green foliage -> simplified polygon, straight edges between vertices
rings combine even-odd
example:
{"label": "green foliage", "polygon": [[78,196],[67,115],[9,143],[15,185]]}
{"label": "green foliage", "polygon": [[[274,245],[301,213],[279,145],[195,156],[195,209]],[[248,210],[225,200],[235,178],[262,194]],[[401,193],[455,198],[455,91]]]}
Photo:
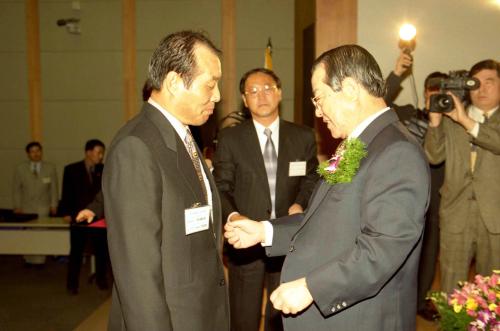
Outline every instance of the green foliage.
{"label": "green foliage", "polygon": [[[341,147],[339,152],[331,159],[320,163],[317,169],[318,174],[325,179],[326,182],[332,185],[339,183],[350,183],[358,170],[362,159],[367,156],[366,146],[361,140],[354,138],[355,139],[350,139],[345,142],[345,146]],[[330,170],[326,169],[333,163],[336,156],[340,158],[335,170]]]}

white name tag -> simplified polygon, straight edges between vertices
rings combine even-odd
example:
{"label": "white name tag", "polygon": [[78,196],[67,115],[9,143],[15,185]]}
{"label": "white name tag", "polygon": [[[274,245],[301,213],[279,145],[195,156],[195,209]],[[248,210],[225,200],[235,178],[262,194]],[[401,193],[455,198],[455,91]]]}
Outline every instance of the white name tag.
{"label": "white name tag", "polygon": [[306,161],[296,161],[294,162],[290,162],[289,165],[289,175],[290,177],[297,176],[305,176],[306,174]]}
{"label": "white name tag", "polygon": [[43,177],[42,179],[42,183],[47,184],[51,183],[51,178],[49,177]]}
{"label": "white name tag", "polygon": [[205,206],[189,208],[190,209],[185,209],[185,229],[186,235],[206,230],[209,228],[210,214],[210,205],[205,205]]}

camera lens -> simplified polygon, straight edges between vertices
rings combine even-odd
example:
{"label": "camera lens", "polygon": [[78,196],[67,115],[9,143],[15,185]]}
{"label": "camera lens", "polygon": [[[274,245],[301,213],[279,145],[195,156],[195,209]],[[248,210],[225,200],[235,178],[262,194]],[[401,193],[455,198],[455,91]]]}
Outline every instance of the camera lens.
{"label": "camera lens", "polygon": [[450,107],[452,101],[450,97],[446,95],[438,99],[437,104],[440,108],[444,109],[448,109],[446,108]]}

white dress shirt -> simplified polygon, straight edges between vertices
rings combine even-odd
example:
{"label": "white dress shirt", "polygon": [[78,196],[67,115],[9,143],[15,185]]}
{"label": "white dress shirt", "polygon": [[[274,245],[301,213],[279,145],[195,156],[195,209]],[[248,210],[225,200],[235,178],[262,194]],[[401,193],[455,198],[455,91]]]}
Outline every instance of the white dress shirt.
{"label": "white dress shirt", "polygon": [[[188,148],[185,143],[185,139],[187,134],[188,127],[180,122],[177,118],[170,113],[160,105],[150,98],[147,102],[160,111],[164,116],[170,123],[174,128],[177,133],[180,137],[189,155]],[[203,182],[206,188],[207,196],[208,203],[212,211],[212,194],[209,182],[203,166],[200,163],[200,166],[203,178]],[[202,162],[201,158],[199,162]]]}

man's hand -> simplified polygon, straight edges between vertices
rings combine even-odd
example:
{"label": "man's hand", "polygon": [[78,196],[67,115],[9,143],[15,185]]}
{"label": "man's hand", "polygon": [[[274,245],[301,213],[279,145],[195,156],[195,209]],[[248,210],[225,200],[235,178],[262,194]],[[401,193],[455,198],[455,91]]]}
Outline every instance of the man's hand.
{"label": "man's hand", "polygon": [[313,298],[308,290],[305,277],[300,279],[282,284],[271,294],[270,299],[273,304],[274,308],[281,311],[285,314],[297,314],[309,306],[313,302]]}
{"label": "man's hand", "polygon": [[442,113],[434,112],[429,112],[429,126],[434,128],[439,126],[441,124],[442,118]]}
{"label": "man's hand", "polygon": [[265,231],[263,223],[250,220],[234,220],[236,221],[227,222],[224,227],[225,231],[224,236],[228,240],[229,244],[233,245],[236,249],[247,248],[253,246],[264,241],[265,237]]}
{"label": "man's hand", "polygon": [[55,207],[50,207],[49,213],[52,217],[53,216],[57,215],[57,208]]}
{"label": "man's hand", "polygon": [[234,212],[234,213],[230,215],[229,220],[230,222],[240,220],[248,219],[249,218],[236,212]]}
{"label": "man's hand", "polygon": [[84,209],[80,211],[76,217],[76,222],[80,222],[87,221],[87,223],[91,223],[95,216],[95,213],[88,209]]}
{"label": "man's hand", "polygon": [[453,93],[449,92],[447,94],[451,96],[455,105],[455,107],[451,112],[445,113],[444,114],[449,117],[454,121],[460,124],[461,125],[468,131],[472,129],[476,122],[469,117],[466,112],[462,102]]}
{"label": "man's hand", "polygon": [[15,208],[13,211],[14,214],[22,214],[23,212],[21,208]]}
{"label": "man's hand", "polygon": [[288,214],[289,215],[300,213],[303,213],[303,209],[301,205],[297,203],[294,203],[289,207]]}
{"label": "man's hand", "polygon": [[404,74],[411,67],[413,60],[412,56],[401,51],[400,55],[397,60],[395,69],[393,71],[395,75],[400,76]]}

